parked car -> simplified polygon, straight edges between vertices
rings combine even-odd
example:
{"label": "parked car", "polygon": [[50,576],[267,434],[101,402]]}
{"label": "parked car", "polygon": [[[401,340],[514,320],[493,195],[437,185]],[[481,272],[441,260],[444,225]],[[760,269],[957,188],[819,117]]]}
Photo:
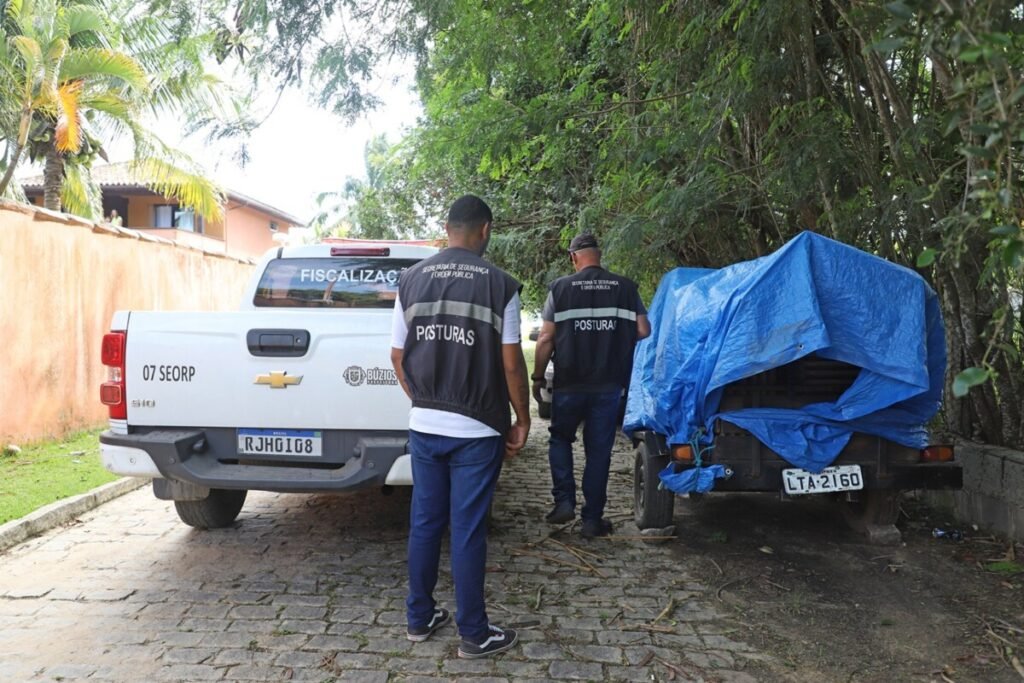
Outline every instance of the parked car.
{"label": "parked car", "polygon": [[945,370],[945,343],[937,297],[924,280],[912,271],[812,233],[804,233],[772,255],[719,270],[677,269],[663,277],[650,310],[653,334],[638,346],[624,423],[634,442],[634,514],[638,528],[662,528],[671,525],[677,493],[694,502],[710,491],[773,491],[789,497],[827,495],[840,500],[848,523],[875,541],[890,542],[898,538],[899,492],[912,488],[957,489],[963,476],[950,446],[931,443],[925,426],[940,406]]}
{"label": "parked car", "polygon": [[173,501],[181,521],[200,529],[230,525],[242,508],[248,490],[321,493],[413,484],[407,446],[409,401],[399,384],[389,358],[392,313],[401,271],[437,251],[435,247],[399,243],[342,243],[280,248],[269,252],[255,269],[238,312],[177,312],[117,311],[103,343],[103,363],[110,369],[110,380],[101,386],[101,400],[109,406],[110,428],[100,436],[102,461],[108,470],[120,475],[152,478],[156,497]]}

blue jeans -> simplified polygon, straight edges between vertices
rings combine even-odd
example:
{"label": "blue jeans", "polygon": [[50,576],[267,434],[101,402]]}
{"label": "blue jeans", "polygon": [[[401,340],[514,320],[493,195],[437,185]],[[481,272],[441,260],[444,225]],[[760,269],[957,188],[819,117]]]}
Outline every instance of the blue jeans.
{"label": "blue jeans", "polygon": [[408,550],[409,592],[407,600],[407,619],[410,627],[426,626],[432,618],[436,605],[433,594],[437,582],[442,540],[449,525],[451,529],[450,552],[457,607],[456,619],[460,635],[471,642],[481,642],[488,637],[488,621],[484,601],[484,587],[487,525],[486,518],[503,461],[505,441],[500,436],[477,438],[456,438],[409,431],[409,441],[414,485],[413,490]]}
{"label": "blue jeans", "polygon": [[611,455],[618,423],[618,410],[621,392],[617,391],[595,393],[555,391],[553,395],[549,445],[549,460],[553,485],[552,492],[556,505],[565,502],[576,505],[576,488],[573,466],[572,446],[580,423],[584,423],[583,437],[585,456],[582,490],[585,503],[581,511],[581,519],[598,521],[602,518],[607,497],[606,493]]}

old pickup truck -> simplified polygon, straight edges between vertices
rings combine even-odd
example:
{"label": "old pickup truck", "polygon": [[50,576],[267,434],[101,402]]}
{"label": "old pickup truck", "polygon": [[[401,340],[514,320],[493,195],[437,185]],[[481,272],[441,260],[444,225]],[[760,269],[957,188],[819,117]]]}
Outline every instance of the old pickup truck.
{"label": "old pickup truck", "polygon": [[772,491],[790,499],[824,494],[838,500],[847,522],[876,542],[898,540],[899,492],[912,489],[961,487],[962,474],[951,447],[934,443],[926,426],[940,408],[946,365],[944,331],[936,295],[917,273],[808,231],[766,257],[716,270],[680,268],[663,277],[650,309],[652,336],[638,344],[623,429],[634,438],[634,518],[641,530],[669,527],[679,494],[693,502],[712,491]]}
{"label": "old pickup truck", "polygon": [[201,529],[230,525],[242,509],[248,490],[287,492],[344,492],[362,488],[412,485],[411,470],[407,453],[408,400],[397,381],[389,359],[391,319],[401,271],[438,250],[424,243],[340,243],[281,248],[269,252],[256,267],[238,312],[117,311],[102,345],[102,361],[109,369],[109,378],[101,387],[101,401],[109,406],[110,426],[100,437],[103,464],[115,474],[152,478],[155,496],[172,501],[182,522]]}

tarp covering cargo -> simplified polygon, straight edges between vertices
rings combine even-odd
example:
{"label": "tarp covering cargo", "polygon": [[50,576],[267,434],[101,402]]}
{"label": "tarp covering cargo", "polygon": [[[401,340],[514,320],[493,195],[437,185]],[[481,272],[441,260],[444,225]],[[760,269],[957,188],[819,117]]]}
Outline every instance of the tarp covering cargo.
{"label": "tarp covering cargo", "polygon": [[[815,233],[803,232],[772,255],[717,270],[678,268],[664,276],[649,309],[653,334],[637,346],[624,426],[627,433],[645,428],[665,435],[670,444],[709,443],[715,419],[725,420],[747,430],[793,465],[818,473],[838,456],[854,431],[873,434],[910,447],[923,448],[927,442],[926,422],[937,412],[941,401],[946,358],[943,324],[936,295],[917,273]],[[731,383],[786,364],[812,353],[862,368],[851,386],[835,402],[809,404],[799,409],[748,408],[718,413],[723,388]]]}

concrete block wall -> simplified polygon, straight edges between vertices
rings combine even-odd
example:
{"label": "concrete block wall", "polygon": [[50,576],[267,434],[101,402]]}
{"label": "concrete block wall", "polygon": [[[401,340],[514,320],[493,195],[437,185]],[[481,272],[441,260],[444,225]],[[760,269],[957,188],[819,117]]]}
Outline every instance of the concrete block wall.
{"label": "concrete block wall", "polygon": [[966,441],[956,443],[957,458],[963,465],[963,490],[954,492],[929,492],[925,498],[934,505],[951,509],[959,520],[1024,543],[1024,452]]}

